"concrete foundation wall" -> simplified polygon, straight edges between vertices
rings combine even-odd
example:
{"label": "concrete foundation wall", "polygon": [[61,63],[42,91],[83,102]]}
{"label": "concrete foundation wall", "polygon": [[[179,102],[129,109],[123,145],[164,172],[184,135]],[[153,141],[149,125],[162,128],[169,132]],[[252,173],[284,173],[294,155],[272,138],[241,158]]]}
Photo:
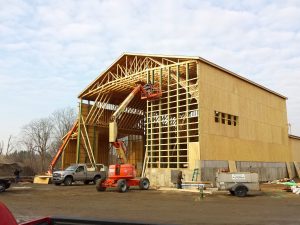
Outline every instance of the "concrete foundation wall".
{"label": "concrete foundation wall", "polygon": [[[270,181],[283,178],[289,177],[288,174],[287,166],[285,162],[258,162],[236,161],[236,167],[238,172],[255,172],[259,174],[259,181]],[[215,182],[215,175],[218,170],[225,169],[229,170],[228,161],[224,160],[201,160],[201,173],[202,181],[208,181]],[[171,183],[171,169],[148,168],[146,172],[146,177],[148,177],[152,186],[165,186],[174,187],[174,184]],[[191,181],[193,174],[193,170],[189,169],[179,169],[183,172],[185,181]],[[294,165],[291,161],[289,164],[291,169],[291,177],[296,177],[296,174]],[[197,179],[199,181],[199,175]]]}
{"label": "concrete foundation wall", "polygon": [[[175,186],[171,181],[171,173],[172,169],[158,168],[148,168],[146,171],[146,177],[149,178],[151,187],[152,186],[160,186],[175,187]],[[182,171],[184,176],[184,180],[192,181],[193,170],[187,169],[178,169]]]}
{"label": "concrete foundation wall", "polygon": [[203,181],[215,181],[216,172],[221,169],[227,169],[229,168],[228,161],[226,160],[213,160],[215,161],[209,160],[202,160],[201,163],[201,177]]}
{"label": "concrete foundation wall", "polygon": [[236,162],[237,170],[237,171],[246,172],[255,172],[259,174],[259,180],[262,181],[271,181],[277,179],[288,177],[288,172],[287,167],[285,162],[276,162],[278,163],[270,162],[247,162],[239,161],[241,162]]}

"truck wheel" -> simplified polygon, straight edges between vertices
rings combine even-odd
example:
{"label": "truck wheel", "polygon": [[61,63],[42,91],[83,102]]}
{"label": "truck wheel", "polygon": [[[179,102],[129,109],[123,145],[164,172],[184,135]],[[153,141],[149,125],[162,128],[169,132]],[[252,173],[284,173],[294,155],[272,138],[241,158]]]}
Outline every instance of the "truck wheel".
{"label": "truck wheel", "polygon": [[60,183],[53,183],[57,186],[60,186],[62,184]]}
{"label": "truck wheel", "polygon": [[4,192],[6,188],[5,187],[5,183],[1,182],[0,185],[0,192]]}
{"label": "truck wheel", "polygon": [[85,183],[83,184],[87,185],[91,182],[87,180],[83,182]]}
{"label": "truck wheel", "polygon": [[139,186],[141,190],[148,190],[150,185],[149,179],[147,178],[141,178],[139,182]]}
{"label": "truck wheel", "polygon": [[125,179],[121,179],[117,181],[117,190],[120,192],[126,192],[127,190],[127,183]]}
{"label": "truck wheel", "polygon": [[102,179],[98,179],[96,182],[96,189],[98,192],[102,192],[106,190],[106,187],[103,187],[103,182],[104,184],[105,180],[103,177]]}
{"label": "truck wheel", "polygon": [[96,181],[102,178],[99,176],[95,176],[93,180],[93,183],[96,184],[98,182]]}
{"label": "truck wheel", "polygon": [[66,177],[64,181],[64,185],[68,186],[72,185],[73,180],[72,177]]}
{"label": "truck wheel", "polygon": [[235,196],[240,197],[244,197],[246,196],[248,191],[247,187],[240,185],[241,186],[237,186],[234,191]]}
{"label": "truck wheel", "polygon": [[236,193],[232,190],[229,190],[230,194],[234,196],[235,194]]}

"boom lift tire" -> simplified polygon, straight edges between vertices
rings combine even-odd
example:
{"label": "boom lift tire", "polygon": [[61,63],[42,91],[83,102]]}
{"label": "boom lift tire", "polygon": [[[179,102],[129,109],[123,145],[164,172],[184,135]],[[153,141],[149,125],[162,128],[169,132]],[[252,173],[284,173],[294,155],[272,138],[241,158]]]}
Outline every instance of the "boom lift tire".
{"label": "boom lift tire", "polygon": [[96,181],[102,178],[99,176],[95,176],[93,180],[93,184],[96,184],[98,182]]}
{"label": "boom lift tire", "polygon": [[127,183],[125,179],[121,179],[117,181],[117,190],[120,192],[126,192],[128,190],[127,187]]}
{"label": "boom lift tire", "polygon": [[149,179],[147,178],[141,178],[139,182],[139,186],[141,190],[148,190],[150,185]]}
{"label": "boom lift tire", "polygon": [[69,176],[65,178],[64,183],[65,186],[71,186],[73,181],[72,177]]}
{"label": "boom lift tire", "polygon": [[103,187],[102,185],[105,181],[105,179],[103,178],[99,179],[96,181],[96,189],[98,192],[102,192],[106,190],[106,187]]}

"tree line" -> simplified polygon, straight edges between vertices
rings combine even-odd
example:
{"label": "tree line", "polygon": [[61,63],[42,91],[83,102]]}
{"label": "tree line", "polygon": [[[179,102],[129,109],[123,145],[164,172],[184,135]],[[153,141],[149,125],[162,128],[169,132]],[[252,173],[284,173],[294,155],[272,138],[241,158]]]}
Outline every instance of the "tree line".
{"label": "tree line", "polygon": [[9,135],[6,143],[2,140],[0,143],[0,159],[11,162],[19,162],[26,166],[31,168],[34,173],[46,172],[50,162],[62,143],[62,139],[67,132],[71,129],[77,117],[76,109],[69,107],[61,109],[57,110],[47,117],[33,120],[22,127],[21,132],[17,136]]}

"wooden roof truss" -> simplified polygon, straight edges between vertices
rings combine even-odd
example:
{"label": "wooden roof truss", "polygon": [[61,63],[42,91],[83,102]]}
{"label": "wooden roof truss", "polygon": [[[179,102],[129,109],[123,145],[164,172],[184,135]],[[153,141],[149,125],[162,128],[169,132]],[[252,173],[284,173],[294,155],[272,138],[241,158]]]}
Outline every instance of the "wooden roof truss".
{"label": "wooden roof truss", "polygon": [[195,59],[154,58],[146,56],[123,56],[104,73],[93,82],[85,91],[81,93],[80,98],[89,102],[90,106],[89,112],[85,118],[81,117],[80,123],[82,127],[80,134],[83,138],[83,143],[88,153],[89,159],[93,162],[94,158],[86,126],[98,126],[107,128],[112,114],[133,89],[137,82],[144,82],[159,83],[163,96],[158,100],[152,101],[142,101],[138,95],[134,98],[117,121],[119,134],[127,135],[132,134],[143,135],[146,133],[146,153],[150,167],[183,168],[188,162],[188,141],[195,141],[198,136],[198,117],[192,114],[198,113],[198,88],[197,63]]}

